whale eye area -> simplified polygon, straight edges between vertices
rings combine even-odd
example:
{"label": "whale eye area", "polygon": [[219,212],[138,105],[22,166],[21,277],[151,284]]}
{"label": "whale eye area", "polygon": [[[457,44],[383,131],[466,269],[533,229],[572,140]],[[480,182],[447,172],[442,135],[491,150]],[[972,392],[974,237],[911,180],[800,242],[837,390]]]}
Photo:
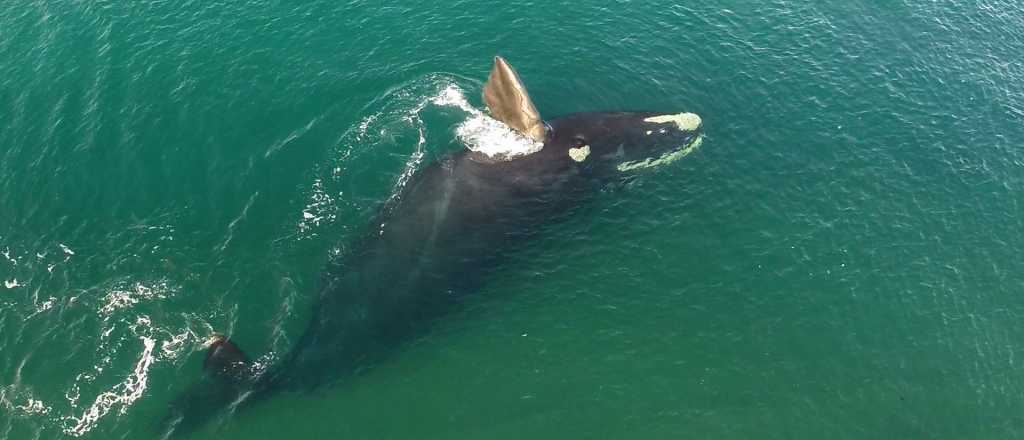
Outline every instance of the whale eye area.
{"label": "whale eye area", "polygon": [[570,144],[572,148],[578,148],[582,147],[587,144],[586,139],[580,135],[576,135],[578,136],[574,136]]}

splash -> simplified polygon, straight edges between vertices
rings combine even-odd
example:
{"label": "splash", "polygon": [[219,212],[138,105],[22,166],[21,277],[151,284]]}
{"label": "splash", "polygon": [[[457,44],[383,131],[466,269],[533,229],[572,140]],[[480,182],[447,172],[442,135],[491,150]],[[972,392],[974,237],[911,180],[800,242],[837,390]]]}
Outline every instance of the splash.
{"label": "splash", "polygon": [[456,84],[450,84],[430,101],[434,104],[440,106],[452,106],[469,113],[470,117],[456,127],[456,134],[459,140],[465,144],[468,149],[484,154],[493,159],[509,160],[537,152],[543,147],[543,143],[536,142],[512,129],[505,124],[489,116],[472,106],[467,100],[462,90]]}

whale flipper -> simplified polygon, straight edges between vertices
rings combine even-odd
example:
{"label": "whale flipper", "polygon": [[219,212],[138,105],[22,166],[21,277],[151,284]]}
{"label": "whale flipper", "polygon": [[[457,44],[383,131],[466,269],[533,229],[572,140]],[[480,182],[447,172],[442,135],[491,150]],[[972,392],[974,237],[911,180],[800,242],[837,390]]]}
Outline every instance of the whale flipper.
{"label": "whale flipper", "polygon": [[493,117],[537,142],[544,142],[546,135],[546,126],[531,100],[525,86],[514,69],[501,56],[496,56],[488,80],[483,89],[483,98]]}

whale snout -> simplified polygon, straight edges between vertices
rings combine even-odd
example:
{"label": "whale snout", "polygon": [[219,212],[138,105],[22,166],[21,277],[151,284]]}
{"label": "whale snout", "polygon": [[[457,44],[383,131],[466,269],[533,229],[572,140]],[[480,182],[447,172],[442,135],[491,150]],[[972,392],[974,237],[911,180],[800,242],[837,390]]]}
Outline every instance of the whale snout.
{"label": "whale snout", "polygon": [[655,145],[654,150],[668,149],[673,150],[685,147],[701,133],[703,122],[700,116],[694,113],[685,112],[679,113],[655,115],[642,118],[643,133],[651,145]]}
{"label": "whale snout", "polygon": [[703,120],[699,115],[689,112],[647,115],[642,120],[644,143],[647,147],[641,157],[619,163],[616,167],[619,171],[629,171],[657,166],[673,162],[696,150],[701,144],[703,139],[702,134]]}
{"label": "whale snout", "polygon": [[574,114],[551,121],[551,137],[546,143],[544,149],[569,158],[575,163],[585,164],[595,170],[610,170],[627,171],[667,164],[685,156],[696,149],[701,144],[704,122],[700,116],[692,112],[669,113],[649,112],[607,112]]}

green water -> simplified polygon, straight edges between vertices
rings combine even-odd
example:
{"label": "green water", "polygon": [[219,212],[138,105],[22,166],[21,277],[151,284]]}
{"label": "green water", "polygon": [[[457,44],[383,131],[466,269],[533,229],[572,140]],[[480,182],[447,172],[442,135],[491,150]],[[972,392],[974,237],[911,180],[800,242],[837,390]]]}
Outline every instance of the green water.
{"label": "green water", "polygon": [[1024,6],[1010,0],[795,2],[786,1],[510,3],[456,2],[138,2],[6,0],[0,7],[0,304],[0,438],[153,438],[170,400],[200,376],[201,342],[214,331],[229,333],[252,355],[269,364],[284,354],[307,325],[320,271],[413,171],[459,146],[452,130],[466,115],[430,101],[451,86],[481,109],[479,91],[495,53],[516,65],[545,117],[580,111],[639,109],[701,113],[707,137],[700,151],[603,194],[570,223],[558,224],[509,263],[467,305],[353,380],[313,394],[288,394],[233,414],[221,414],[195,438],[498,439],[540,438],[1007,439],[1024,437],[1024,265],[1019,257],[1024,227]]}

